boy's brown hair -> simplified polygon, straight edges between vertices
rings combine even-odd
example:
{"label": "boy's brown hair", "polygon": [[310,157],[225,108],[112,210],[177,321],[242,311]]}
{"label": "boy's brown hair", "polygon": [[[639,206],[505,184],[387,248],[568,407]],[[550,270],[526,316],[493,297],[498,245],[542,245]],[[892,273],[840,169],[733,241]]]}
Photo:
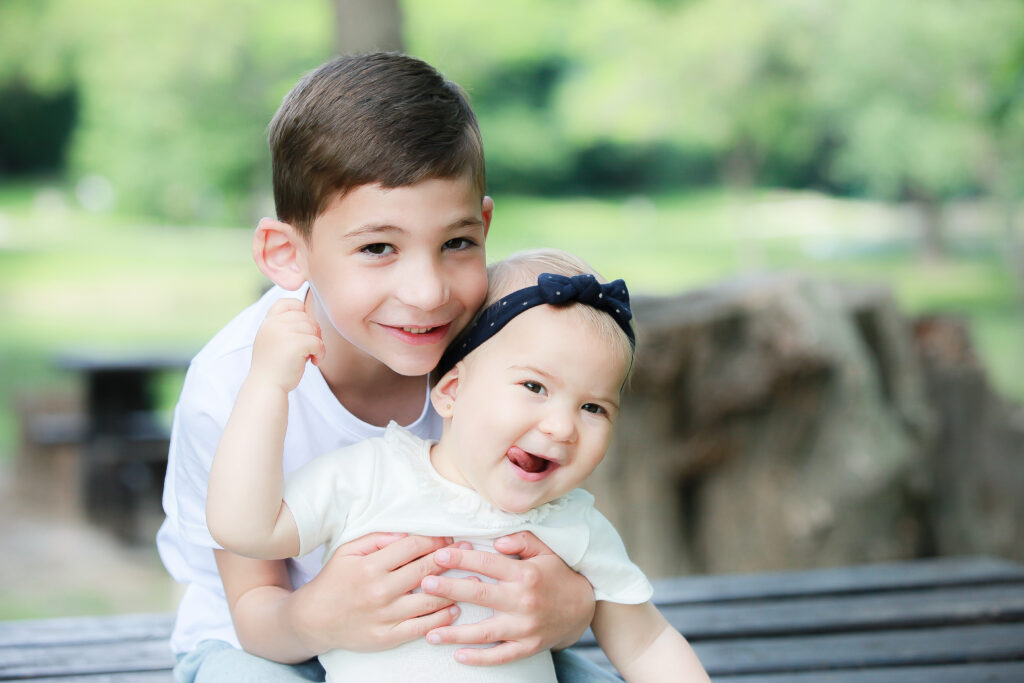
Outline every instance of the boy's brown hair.
{"label": "boy's brown hair", "polygon": [[332,198],[362,185],[377,183],[387,188],[403,187],[430,178],[452,179],[467,174],[482,197],[485,190],[485,171],[482,141],[477,121],[463,90],[423,61],[402,54],[384,52],[334,58],[308,74],[287,94],[269,126],[274,196],[278,219],[288,223],[308,239],[315,218],[323,212]]}

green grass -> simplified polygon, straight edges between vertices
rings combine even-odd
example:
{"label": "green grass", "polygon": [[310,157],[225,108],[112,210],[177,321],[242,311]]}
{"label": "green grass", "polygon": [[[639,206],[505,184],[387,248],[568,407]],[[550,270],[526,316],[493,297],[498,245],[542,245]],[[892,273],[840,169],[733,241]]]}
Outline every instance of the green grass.
{"label": "green grass", "polygon": [[[492,261],[520,249],[541,246],[563,247],[580,255],[609,277],[625,277],[634,292],[670,294],[755,271],[802,271],[825,277],[886,283],[892,287],[901,306],[909,313],[940,310],[961,314],[971,322],[976,343],[997,387],[1018,399],[1024,399],[1024,368],[1015,360],[1024,338],[1024,317],[1000,253],[999,235],[982,224],[955,233],[953,257],[943,264],[927,264],[915,255],[910,213],[901,208],[860,201],[839,200],[812,193],[757,192],[738,195],[715,191],[654,197],[547,199],[499,196],[487,247]],[[73,198],[61,190],[29,185],[0,186],[0,454],[10,454],[18,437],[13,410],[15,396],[50,391],[73,391],[76,383],[53,368],[53,355],[67,348],[138,348],[193,351],[256,296],[263,282],[249,255],[250,228],[160,226],[124,217],[91,215],[76,209]],[[180,385],[180,376],[170,376],[161,387],[162,400],[170,407]]]}

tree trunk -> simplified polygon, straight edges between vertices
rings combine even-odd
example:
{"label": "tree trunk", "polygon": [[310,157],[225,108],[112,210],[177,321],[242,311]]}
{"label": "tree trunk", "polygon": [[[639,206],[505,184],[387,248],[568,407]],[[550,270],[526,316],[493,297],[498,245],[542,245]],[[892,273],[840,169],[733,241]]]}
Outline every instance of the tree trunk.
{"label": "tree trunk", "polygon": [[927,260],[933,262],[944,261],[948,255],[946,240],[942,202],[930,192],[916,188],[910,188],[907,193],[912,203],[918,207],[921,216],[920,246],[923,257]]}
{"label": "tree trunk", "polygon": [[335,11],[335,32],[336,42],[335,49],[338,54],[351,54],[378,50],[391,51],[403,51],[402,30],[402,14],[397,0],[333,0],[332,4]]}

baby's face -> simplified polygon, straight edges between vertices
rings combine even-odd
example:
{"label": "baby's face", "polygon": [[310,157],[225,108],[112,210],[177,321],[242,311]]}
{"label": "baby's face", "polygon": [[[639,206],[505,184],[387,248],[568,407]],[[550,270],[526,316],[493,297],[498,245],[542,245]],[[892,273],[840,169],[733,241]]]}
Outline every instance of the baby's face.
{"label": "baby's face", "polygon": [[519,513],[554,499],[579,486],[601,461],[608,447],[619,404],[619,394],[630,362],[621,349],[597,336],[593,323],[587,323],[571,309],[538,306],[520,314],[461,363],[446,439],[448,448],[435,454],[434,463],[443,476],[475,489],[499,509]]}

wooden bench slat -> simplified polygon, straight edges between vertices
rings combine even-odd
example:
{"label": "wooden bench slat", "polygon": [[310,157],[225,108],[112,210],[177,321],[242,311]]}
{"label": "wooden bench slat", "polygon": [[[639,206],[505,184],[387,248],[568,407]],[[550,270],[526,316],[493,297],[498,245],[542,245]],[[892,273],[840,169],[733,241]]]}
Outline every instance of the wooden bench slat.
{"label": "wooden bench slat", "polygon": [[74,617],[19,621],[0,622],[0,652],[3,648],[59,644],[66,645],[137,640],[161,639],[168,640],[173,626],[174,615],[165,613],[152,614],[138,614],[97,617]]}
{"label": "wooden bench slat", "polygon": [[742,604],[724,604],[704,606],[660,606],[669,622],[689,639],[696,641],[712,638],[759,637],[777,635],[901,629],[916,627],[1003,622],[1014,620],[1024,621],[1024,584],[1017,586],[999,586],[929,590],[925,600],[920,593],[882,593],[875,595],[848,596]]}
{"label": "wooden bench slat", "polygon": [[[712,639],[887,630],[934,626],[1024,621],[1024,583],[1017,585],[1003,585],[930,590],[924,600],[921,592],[887,593],[833,597],[683,605],[658,605],[667,620],[689,640],[696,642]],[[588,646],[596,643],[592,632],[588,629],[579,643]]]}
{"label": "wooden bench slat", "polygon": [[27,679],[23,678],[18,680],[36,683],[173,683],[173,673],[169,670],[148,672],[128,672],[111,674],[62,676],[54,677],[49,676],[41,678],[32,677]]}
{"label": "wooden bench slat", "polygon": [[[1012,624],[913,630],[818,636],[811,635],[782,638],[747,639],[693,643],[694,649],[714,681],[723,677],[756,676],[788,676],[806,673],[808,678],[800,680],[822,680],[816,677],[839,670],[877,670],[921,668],[937,669],[961,665],[1024,663],[1024,624]],[[610,666],[602,651],[595,646],[576,648],[580,654],[604,667]]]}
{"label": "wooden bench slat", "polygon": [[175,661],[165,637],[155,640],[136,640],[120,642],[33,646],[0,649],[0,680],[21,679],[33,677],[51,677],[90,674],[105,674],[134,672],[170,671]]}
{"label": "wooden bench slat", "polygon": [[994,662],[1024,659],[1024,624],[998,624],[898,631],[879,631],[867,633],[796,636],[792,637],[699,642],[692,645],[711,676],[746,673],[793,672],[844,668],[948,665],[972,662]]}
{"label": "wooden bench slat", "polygon": [[1024,661],[993,663],[977,663],[936,667],[909,667],[810,672],[763,675],[718,676],[714,682],[737,683],[983,683],[1019,683],[1024,680]]}
{"label": "wooden bench slat", "polygon": [[656,601],[662,604],[697,603],[823,595],[858,594],[868,592],[931,588],[949,586],[1024,582],[1024,566],[1007,561],[988,557],[960,557],[956,558],[937,558],[907,562],[786,572],[679,577],[654,581]]}

